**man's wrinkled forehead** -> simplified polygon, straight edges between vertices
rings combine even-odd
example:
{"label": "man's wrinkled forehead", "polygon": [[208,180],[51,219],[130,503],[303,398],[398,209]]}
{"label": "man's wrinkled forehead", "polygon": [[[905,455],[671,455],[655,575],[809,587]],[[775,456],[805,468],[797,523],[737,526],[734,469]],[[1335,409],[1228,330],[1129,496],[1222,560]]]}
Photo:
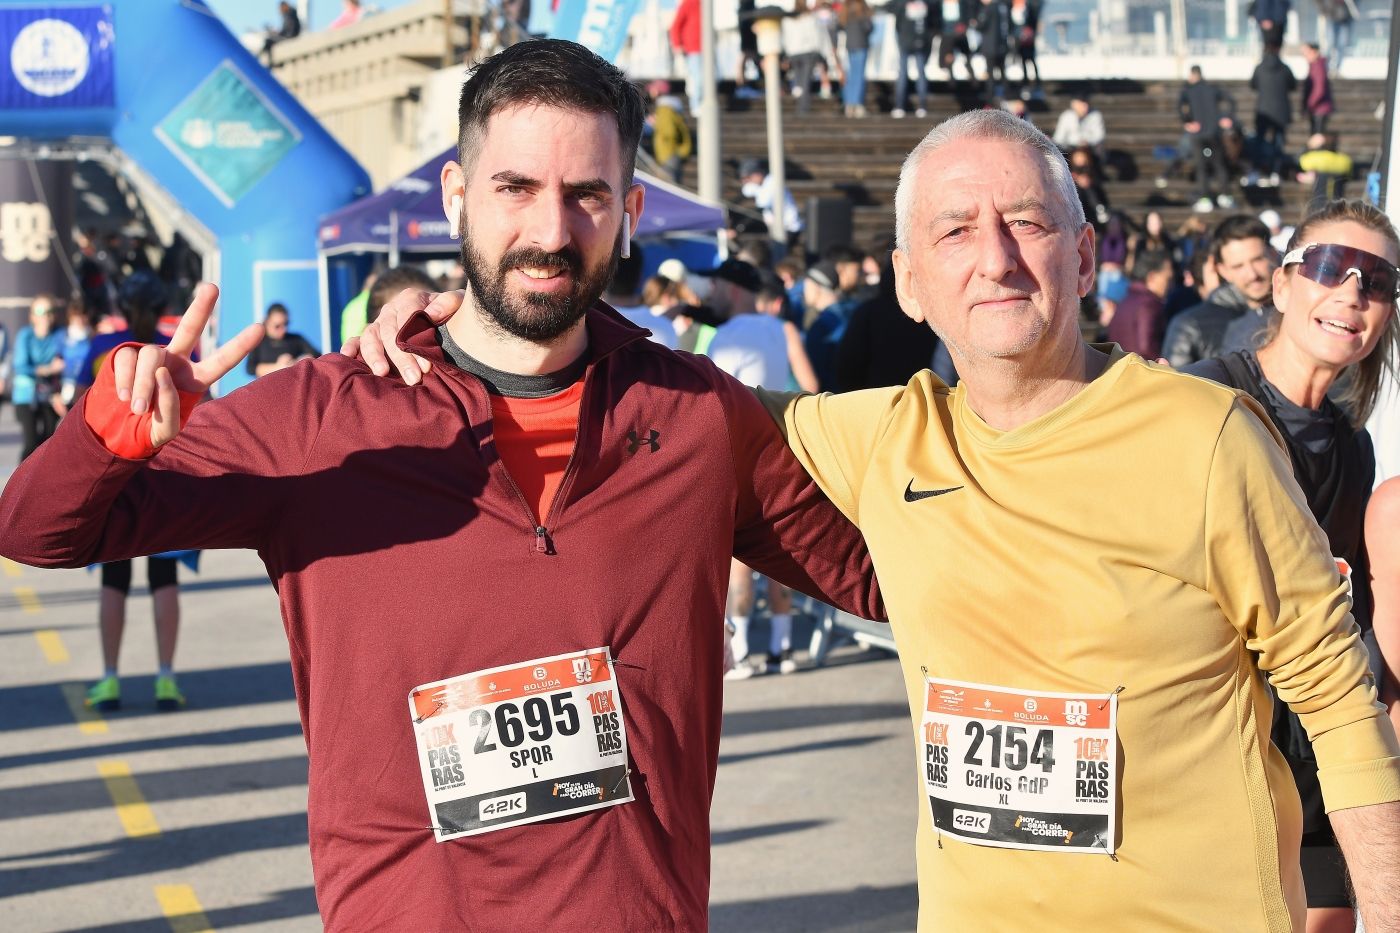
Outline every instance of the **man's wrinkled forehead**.
{"label": "man's wrinkled forehead", "polygon": [[1043,161],[1035,151],[1024,145],[994,140],[969,140],[951,143],[925,156],[919,168],[915,212],[915,231],[932,232],[937,228],[974,219],[989,208],[1000,216],[1035,213],[1056,224],[1065,222],[1063,206],[1059,205]]}

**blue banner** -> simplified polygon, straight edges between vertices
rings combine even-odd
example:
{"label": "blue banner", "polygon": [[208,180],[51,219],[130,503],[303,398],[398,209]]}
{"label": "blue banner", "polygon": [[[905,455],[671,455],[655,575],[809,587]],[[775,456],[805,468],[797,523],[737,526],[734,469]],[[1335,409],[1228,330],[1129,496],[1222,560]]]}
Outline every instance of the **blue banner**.
{"label": "blue banner", "polygon": [[553,38],[572,40],[585,46],[604,59],[615,63],[623,47],[631,23],[640,0],[560,0],[549,35]]}
{"label": "blue banner", "polygon": [[239,200],[301,141],[301,134],[230,61],[225,61],[155,127],[156,136],[229,208]]}
{"label": "blue banner", "polygon": [[89,6],[6,6],[0,9],[0,46],[5,54],[3,75],[0,79],[0,109],[104,108],[114,106],[113,23],[111,6],[106,4]]}

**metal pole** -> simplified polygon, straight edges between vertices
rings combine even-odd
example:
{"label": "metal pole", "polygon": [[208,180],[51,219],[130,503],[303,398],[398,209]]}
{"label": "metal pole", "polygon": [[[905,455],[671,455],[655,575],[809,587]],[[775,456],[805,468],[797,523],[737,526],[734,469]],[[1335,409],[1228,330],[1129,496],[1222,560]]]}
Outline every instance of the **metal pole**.
{"label": "metal pole", "polygon": [[779,54],[771,51],[763,56],[766,106],[766,122],[768,142],[768,185],[773,206],[768,221],[770,239],[779,246],[778,255],[785,249],[787,240],[785,225],[786,200],[781,81]]}
{"label": "metal pole", "polygon": [[1172,0],[1171,6],[1173,37],[1173,44],[1176,62],[1177,80],[1184,80],[1186,75],[1187,37],[1187,24],[1185,0]]}
{"label": "metal pole", "polygon": [[715,35],[713,13],[713,0],[700,0],[701,14],[702,101],[698,118],[698,151],[697,155],[698,191],[701,198],[717,203],[721,196],[720,173],[720,119],[717,96],[715,58]]}
{"label": "metal pole", "polygon": [[443,24],[444,48],[442,62],[442,67],[446,68],[451,66],[455,59],[455,51],[453,35],[454,17],[453,0],[443,0]]}
{"label": "metal pole", "polygon": [[1385,98],[1385,107],[1382,146],[1380,204],[1394,222],[1400,222],[1400,197],[1394,196],[1400,181],[1400,145],[1400,94],[1397,89],[1400,82],[1400,32],[1400,0],[1393,0]]}

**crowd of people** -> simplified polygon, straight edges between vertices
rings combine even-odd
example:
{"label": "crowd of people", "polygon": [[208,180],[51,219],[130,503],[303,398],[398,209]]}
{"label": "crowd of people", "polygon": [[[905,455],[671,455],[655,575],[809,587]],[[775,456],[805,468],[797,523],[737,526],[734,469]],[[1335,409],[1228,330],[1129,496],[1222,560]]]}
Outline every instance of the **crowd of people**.
{"label": "crowd of people", "polygon": [[[192,547],[255,547],[278,584],[310,760],[310,828],[318,902],[327,928],[553,925],[702,930],[707,924],[710,794],[717,765],[723,679],[793,671],[791,588],[892,626],[907,684],[927,802],[916,835],[923,926],[953,929],[1146,925],[1264,931],[1354,925],[1357,905],[1371,930],[1400,927],[1400,750],[1395,735],[1400,667],[1400,558],[1387,522],[1400,500],[1395,480],[1372,492],[1376,464],[1362,426],[1397,355],[1400,236],[1382,212],[1357,201],[1320,202],[1288,232],[1280,219],[1234,215],[1169,231],[1158,213],[1135,223],[1109,206],[1095,175],[1105,133],[1088,98],[1078,99],[1050,137],[1003,109],[972,110],[934,126],[902,164],[890,240],[779,254],[770,238],[738,235],[713,269],[649,263],[633,236],[646,205],[633,177],[645,99],[620,71],[576,44],[549,40],[514,45],[475,68],[460,97],[460,161],[444,167],[442,201],[460,246],[465,288],[447,292],[411,266],[385,271],[364,291],[363,330],[342,354],[323,357],[287,332],[284,308],[201,359],[194,352],[217,295],[202,286],[172,332],[160,333],[149,288],[116,333],[92,340],[79,381],[91,386],[0,495],[0,553],[35,565],[74,566]],[[607,732],[576,766],[587,800],[571,818],[520,822],[531,844],[502,860],[488,802],[517,794],[564,812],[559,783],[531,797],[504,763],[464,806],[436,795],[417,754],[436,718],[483,711],[502,665],[524,664],[540,694],[538,731],[596,677],[623,693]],[[959,803],[1001,776],[1002,760],[949,769],[938,704],[969,689],[987,701],[967,721],[983,734],[1060,709],[1068,726],[1103,712],[1105,745],[1090,752],[1023,744],[1020,762],[1068,785],[1092,770],[1072,825]],[[1181,97],[1188,135],[1233,127],[1229,106],[1197,74]],[[1032,8],[988,0],[970,12],[1010,51]],[[770,579],[768,650],[750,645],[757,572]],[[212,383],[240,364],[259,377],[248,389],[195,407]],[[789,207],[757,164],[745,176],[777,220]],[[58,344],[52,314],[34,314],[26,345]],[[803,98],[824,78],[820,51],[798,71]],[[1276,2],[1254,11],[1267,41],[1281,28]],[[124,595],[130,567],[103,574],[104,587]],[[941,38],[959,32],[907,0]],[[1198,172],[1213,177],[1212,155],[1196,146]],[[123,626],[103,621],[104,654]],[[1084,340],[1098,326],[1115,347]]]}
{"label": "crowd of people", "polygon": [[[783,92],[796,101],[799,114],[809,111],[813,94],[833,99],[839,87],[845,117],[867,117],[867,73],[876,13],[891,13],[899,61],[890,115],[896,118],[927,116],[930,63],[947,74],[949,81],[974,84],[988,100],[1003,98],[1013,91],[1021,100],[1044,99],[1036,52],[1041,23],[1041,0],[893,0],[876,6],[864,0],[797,0],[781,20]],[[703,93],[700,57],[700,0],[680,0],[669,31],[672,48],[685,62],[687,94],[692,112],[698,113]],[[754,28],[756,6],[753,0],[741,0],[739,7],[740,54],[734,79],[737,98],[761,96],[754,86],[762,80]],[[1015,63],[1019,77],[1015,88],[1007,77],[1007,63]],[[914,83],[913,107],[908,93],[911,76]],[[962,71],[954,71],[960,58]]]}

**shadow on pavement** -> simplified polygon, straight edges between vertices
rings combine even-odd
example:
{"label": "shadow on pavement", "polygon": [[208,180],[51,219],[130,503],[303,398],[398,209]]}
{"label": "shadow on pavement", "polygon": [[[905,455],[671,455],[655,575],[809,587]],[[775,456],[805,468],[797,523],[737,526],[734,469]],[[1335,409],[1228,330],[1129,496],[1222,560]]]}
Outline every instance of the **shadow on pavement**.
{"label": "shadow on pavement", "polygon": [[[186,711],[228,708],[245,705],[294,700],[289,661],[278,662],[211,669],[178,670],[179,684],[190,701]],[[63,681],[0,688],[0,729],[7,732],[72,724],[72,717],[60,691]],[[108,714],[107,718],[130,718],[143,715],[180,715],[156,713],[153,700],[153,675],[122,677],[123,710]]]}
{"label": "shadow on pavement", "polygon": [[68,624],[64,625],[56,625],[38,626],[31,628],[14,628],[0,629],[0,637],[7,637],[31,635],[40,631],[68,631],[73,630],[96,631],[95,624]]}
{"label": "shadow on pavement", "polygon": [[746,841],[750,839],[781,835],[820,827],[827,824],[827,820],[799,820],[754,826],[736,828],[712,833],[711,840],[712,847]]}
{"label": "shadow on pavement", "polygon": [[[725,711],[723,723],[723,735],[730,736],[889,719],[907,720],[909,713],[907,705],[900,703],[865,703],[857,704],[823,705],[735,711]],[[0,695],[0,706],[5,701]]]}
{"label": "shadow on pavement", "polygon": [[0,758],[0,770],[59,762],[117,756],[155,750],[238,745],[302,735],[302,730],[298,721],[257,726],[243,727],[213,732],[186,734],[43,751]]}
{"label": "shadow on pavement", "polygon": [[159,837],[119,838],[112,841],[59,849],[27,856],[26,860],[49,859],[81,859],[65,863],[33,866],[0,872],[0,897],[8,897],[178,869],[232,855],[293,846],[305,848],[308,844],[305,813],[296,813],[166,831]]}
{"label": "shadow on pavement", "polygon": [[[307,782],[307,760],[305,755],[158,771],[141,771],[137,775],[142,793],[147,802],[186,800],[256,790],[302,785]],[[29,817],[110,808],[112,801],[105,782],[99,777],[88,779],[24,786],[0,790],[0,813],[19,814]]]}
{"label": "shadow on pavement", "polygon": [[[100,591],[100,580],[94,572],[91,588],[36,593],[39,603],[48,608],[98,602]],[[190,581],[181,578],[179,585],[182,593],[186,594],[272,585],[266,576],[218,580]],[[17,596],[8,593],[0,595],[0,611],[12,611],[20,609],[21,605]],[[130,596],[134,598],[148,597],[151,593],[145,586],[133,586]],[[96,628],[96,615],[91,628]]]}
{"label": "shadow on pavement", "polygon": [[[825,740],[777,748],[769,748],[754,752],[727,754],[721,754],[719,760],[720,766],[728,765],[767,757],[859,747],[883,740],[887,736],[879,735],[872,735]],[[0,760],[1,767],[4,760]]]}
{"label": "shadow on pavement", "polygon": [[795,895],[787,897],[711,905],[710,911],[710,930],[714,933],[761,930],[767,933],[796,933],[800,931],[819,931],[823,933],[901,933],[914,930],[917,924],[918,904],[917,884],[912,883],[882,887],[859,887],[852,890]]}
{"label": "shadow on pavement", "polygon": [[[208,920],[208,928],[216,930],[319,914],[313,887],[277,891],[276,897],[264,902],[203,911],[203,919]],[[169,933],[182,930],[205,929],[203,925],[198,925],[199,915],[179,915],[168,917],[157,917],[142,921],[117,923],[69,930],[69,933]]]}

